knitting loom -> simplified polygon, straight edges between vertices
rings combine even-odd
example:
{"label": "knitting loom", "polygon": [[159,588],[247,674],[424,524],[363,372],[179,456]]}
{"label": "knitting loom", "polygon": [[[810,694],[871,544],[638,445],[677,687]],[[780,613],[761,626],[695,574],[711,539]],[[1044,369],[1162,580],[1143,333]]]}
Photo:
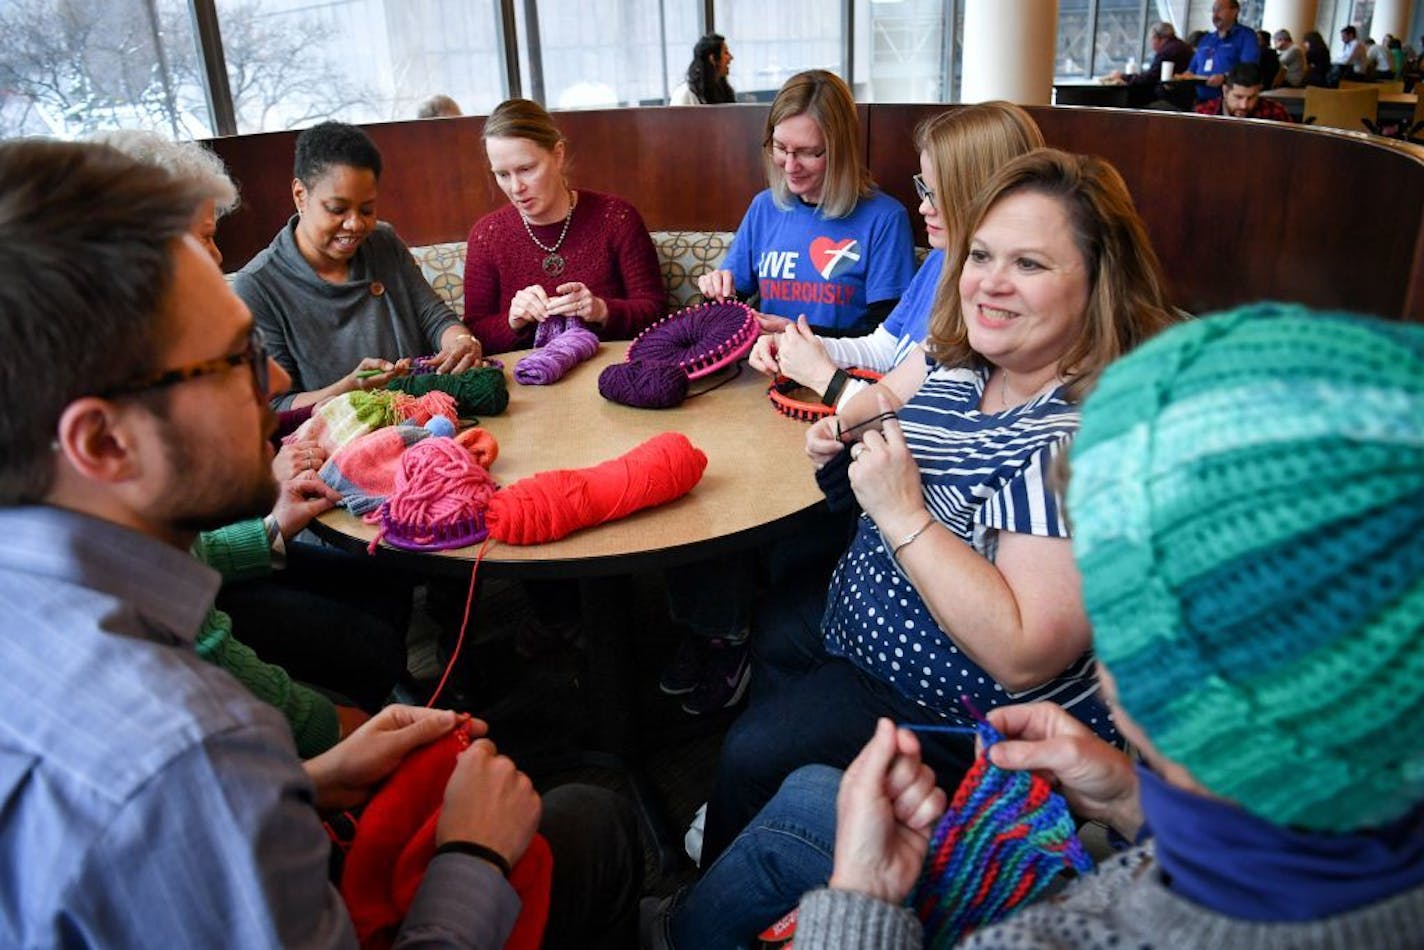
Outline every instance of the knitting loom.
{"label": "knitting loom", "polygon": [[733,363],[750,350],[759,332],[759,325],[754,311],[745,304],[732,301],[715,301],[685,308],[646,328],[630,343],[626,361],[643,360],[677,364],[693,380],[708,375]]}
{"label": "knitting loom", "polygon": [[[835,412],[835,407],[823,404],[810,388],[788,377],[778,376],[768,389],[768,399],[778,412],[790,418],[809,423]],[[858,368],[850,368],[844,371],[853,378],[872,383],[881,379],[883,374]],[[810,394],[813,398],[807,399],[803,394]]]}

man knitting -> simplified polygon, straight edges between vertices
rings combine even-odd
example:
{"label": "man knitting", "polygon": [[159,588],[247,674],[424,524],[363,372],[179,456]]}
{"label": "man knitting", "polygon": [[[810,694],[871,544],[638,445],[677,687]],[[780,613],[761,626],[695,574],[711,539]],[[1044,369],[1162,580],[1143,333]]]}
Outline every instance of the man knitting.
{"label": "man knitting", "polygon": [[[452,712],[389,706],[328,752],[301,764],[281,716],[194,652],[193,642],[220,580],[186,551],[198,531],[268,511],[273,501],[268,400],[289,382],[253,334],[251,317],[186,227],[201,197],[187,184],[102,146],[17,139],[0,146],[0,395],[15,408],[0,426],[0,797],[0,946],[352,946],[351,921],[327,878],[329,843],[314,809],[353,809],[413,750],[452,732],[458,721]],[[629,857],[627,817],[600,797],[582,797],[569,808],[546,798],[545,810],[573,815],[552,828],[527,778],[482,737],[458,758],[445,792],[430,860],[398,941],[501,947],[521,908],[501,869],[518,861],[539,826],[556,854],[552,900],[573,907],[559,918],[596,934],[611,930],[637,892],[641,856]],[[585,852],[561,850],[572,826],[583,825],[583,847],[624,863],[592,866]]]}
{"label": "man knitting", "polygon": [[[1053,897],[967,939],[966,947],[1374,947],[1414,945],[1424,930],[1424,328],[1268,304],[1175,327],[1111,366],[1084,405],[1067,497],[1086,604],[1116,723],[1143,756],[1139,767],[1052,705],[997,707],[988,718],[1007,738],[988,752],[995,766],[1049,773],[1075,811],[1140,842]],[[944,802],[922,778],[912,737],[883,726],[841,784],[833,885],[802,900],[795,947],[921,947],[920,922],[899,903],[919,874],[934,813]]]}

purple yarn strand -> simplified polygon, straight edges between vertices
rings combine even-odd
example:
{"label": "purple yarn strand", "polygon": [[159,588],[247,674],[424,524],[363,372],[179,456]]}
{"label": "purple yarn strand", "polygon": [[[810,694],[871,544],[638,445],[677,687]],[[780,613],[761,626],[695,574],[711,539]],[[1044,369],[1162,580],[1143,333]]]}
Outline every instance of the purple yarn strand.
{"label": "purple yarn strand", "polygon": [[555,316],[548,318],[539,325],[535,335],[535,350],[516,364],[514,374],[516,380],[523,385],[548,385],[560,380],[577,365],[591,358],[599,350],[599,338],[576,317]]}

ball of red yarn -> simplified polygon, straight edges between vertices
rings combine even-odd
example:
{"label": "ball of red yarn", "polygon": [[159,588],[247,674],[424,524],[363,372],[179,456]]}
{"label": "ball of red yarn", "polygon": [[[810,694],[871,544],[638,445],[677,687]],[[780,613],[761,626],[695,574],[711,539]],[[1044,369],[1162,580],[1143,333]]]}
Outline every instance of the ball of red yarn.
{"label": "ball of red yarn", "polygon": [[505,543],[521,545],[543,543],[560,539],[576,530],[614,520],[641,509],[665,503],[686,494],[701,479],[708,458],[681,433],[666,432],[652,438],[621,456],[589,468],[543,472],[517,482],[495,493],[486,510],[486,525],[491,536]]}

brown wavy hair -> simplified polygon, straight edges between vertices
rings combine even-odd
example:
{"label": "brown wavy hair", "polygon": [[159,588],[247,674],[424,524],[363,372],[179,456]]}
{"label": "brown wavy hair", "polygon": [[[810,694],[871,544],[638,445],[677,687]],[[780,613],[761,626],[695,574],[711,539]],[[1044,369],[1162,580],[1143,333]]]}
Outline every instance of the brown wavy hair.
{"label": "brown wavy hair", "polygon": [[1124,181],[1112,165],[1098,156],[1072,154],[1054,149],[1040,149],[1017,158],[1000,170],[986,185],[969,210],[963,236],[954,252],[955,266],[946,268],[937,290],[925,348],[941,365],[982,367],[988,362],[970,347],[958,285],[971,239],[992,209],[1003,199],[1016,193],[1038,193],[1057,200],[1067,212],[1075,244],[1085,261],[1090,287],[1081,335],[1059,359],[1059,376],[1066,380],[1065,396],[1080,402],[1107,364],[1179,319],[1167,300],[1163,272]]}

